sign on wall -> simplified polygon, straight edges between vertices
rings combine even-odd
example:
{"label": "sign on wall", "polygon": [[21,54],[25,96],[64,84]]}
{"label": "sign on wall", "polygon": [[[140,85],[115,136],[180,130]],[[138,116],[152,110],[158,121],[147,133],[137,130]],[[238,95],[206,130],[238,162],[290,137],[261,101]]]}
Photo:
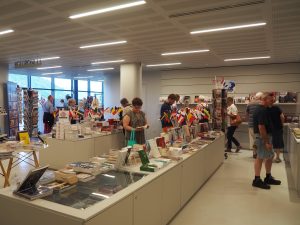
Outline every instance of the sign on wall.
{"label": "sign on wall", "polygon": [[26,60],[18,61],[13,64],[15,64],[15,68],[27,68],[41,66],[42,64],[42,60],[38,59],[33,59],[35,60]]}

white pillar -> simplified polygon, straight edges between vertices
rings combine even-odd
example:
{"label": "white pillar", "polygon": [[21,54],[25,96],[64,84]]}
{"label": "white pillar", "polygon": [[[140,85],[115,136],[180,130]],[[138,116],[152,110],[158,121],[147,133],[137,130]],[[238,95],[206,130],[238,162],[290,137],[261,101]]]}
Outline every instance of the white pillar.
{"label": "white pillar", "polygon": [[120,67],[120,98],[127,98],[130,103],[132,99],[136,97],[142,97],[142,67],[141,63],[130,63],[126,64],[122,64]]}
{"label": "white pillar", "polygon": [[[0,64],[0,105],[1,107],[5,107],[4,90],[4,84],[7,83],[8,79],[8,65],[6,64]],[[0,116],[0,127],[2,131],[5,129],[5,118],[4,116]],[[8,109],[5,110],[8,112]]]}

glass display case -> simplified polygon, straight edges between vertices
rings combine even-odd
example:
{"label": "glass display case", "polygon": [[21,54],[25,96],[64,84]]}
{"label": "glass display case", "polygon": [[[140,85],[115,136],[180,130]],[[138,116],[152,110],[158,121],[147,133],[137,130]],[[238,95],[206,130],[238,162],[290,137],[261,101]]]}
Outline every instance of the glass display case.
{"label": "glass display case", "polygon": [[112,170],[106,173],[97,175],[95,179],[85,182],[80,182],[73,188],[65,191],[61,193],[59,192],[54,193],[51,195],[44,198],[46,200],[78,209],[85,209],[93,205],[98,202],[102,201],[112,196],[112,195],[143,178],[146,174],[130,172],[114,170]]}

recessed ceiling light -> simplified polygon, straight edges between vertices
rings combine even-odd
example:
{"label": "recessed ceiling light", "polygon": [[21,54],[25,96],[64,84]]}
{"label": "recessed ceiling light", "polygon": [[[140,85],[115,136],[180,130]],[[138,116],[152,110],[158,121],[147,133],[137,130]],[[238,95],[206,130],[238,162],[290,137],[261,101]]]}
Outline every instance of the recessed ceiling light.
{"label": "recessed ceiling light", "polygon": [[209,52],[211,50],[207,49],[202,49],[204,50],[194,50],[188,51],[172,52],[163,53],[160,55],[164,56],[173,55],[188,54],[199,53],[205,52]]}
{"label": "recessed ceiling light", "polygon": [[90,63],[93,65],[102,64],[117,63],[126,61],[122,59],[120,60],[116,60],[108,61],[96,62]]}
{"label": "recessed ceiling light", "polygon": [[268,56],[260,56],[258,57],[252,57],[242,58],[238,58],[224,59],[224,61],[227,61],[225,62],[230,61],[234,61],[249,60],[264,59],[268,59],[272,57]]}
{"label": "recessed ceiling light", "polygon": [[53,69],[56,68],[60,68],[63,66],[53,66],[49,67],[42,67],[36,68],[39,70]]}
{"label": "recessed ceiling light", "polygon": [[99,14],[108,12],[118,10],[123,9],[140,5],[145,4],[146,4],[146,1],[136,1],[134,2],[128,3],[114,6],[106,8],[99,9],[83,13],[81,13],[69,16],[70,19],[77,19],[83,17]]}
{"label": "recessed ceiling light", "polygon": [[6,30],[0,31],[0,35],[2,35],[14,32],[14,30],[10,29],[8,30]]}
{"label": "recessed ceiling light", "polygon": [[61,58],[58,56],[53,57],[41,58],[38,60],[44,61],[57,59]]}
{"label": "recessed ceiling light", "polygon": [[256,23],[240,25],[235,26],[221,27],[209,29],[197,30],[190,32],[192,34],[197,34],[213,32],[224,31],[229,30],[240,29],[254,27],[260,26],[264,26],[268,23],[264,22],[259,22],[261,23]]}
{"label": "recessed ceiling light", "polygon": [[127,41],[125,40],[121,40],[123,41],[108,42],[104,43],[92,44],[93,45],[80,46],[81,49],[96,47],[99,47],[112,45],[123,44],[127,43]]}
{"label": "recessed ceiling light", "polygon": [[96,69],[92,69],[86,70],[90,72],[97,71],[101,71],[110,70],[114,70],[114,68],[100,68]]}
{"label": "recessed ceiling light", "polygon": [[43,73],[40,75],[56,75],[63,74],[63,72],[55,72],[51,73]]}
{"label": "recessed ceiling light", "polygon": [[146,67],[155,67],[166,66],[179,65],[183,63],[177,62],[175,63],[171,63],[157,64],[146,65]]}

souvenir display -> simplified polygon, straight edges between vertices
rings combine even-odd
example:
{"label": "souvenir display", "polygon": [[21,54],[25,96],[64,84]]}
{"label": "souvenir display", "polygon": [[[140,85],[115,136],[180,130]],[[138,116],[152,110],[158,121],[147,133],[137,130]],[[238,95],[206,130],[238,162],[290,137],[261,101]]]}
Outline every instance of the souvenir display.
{"label": "souvenir display", "polygon": [[23,90],[24,111],[24,119],[23,117],[24,125],[24,129],[28,131],[30,137],[36,137],[38,134],[38,100],[39,102],[38,96],[38,92],[34,90],[30,89],[26,89],[28,90]]}

